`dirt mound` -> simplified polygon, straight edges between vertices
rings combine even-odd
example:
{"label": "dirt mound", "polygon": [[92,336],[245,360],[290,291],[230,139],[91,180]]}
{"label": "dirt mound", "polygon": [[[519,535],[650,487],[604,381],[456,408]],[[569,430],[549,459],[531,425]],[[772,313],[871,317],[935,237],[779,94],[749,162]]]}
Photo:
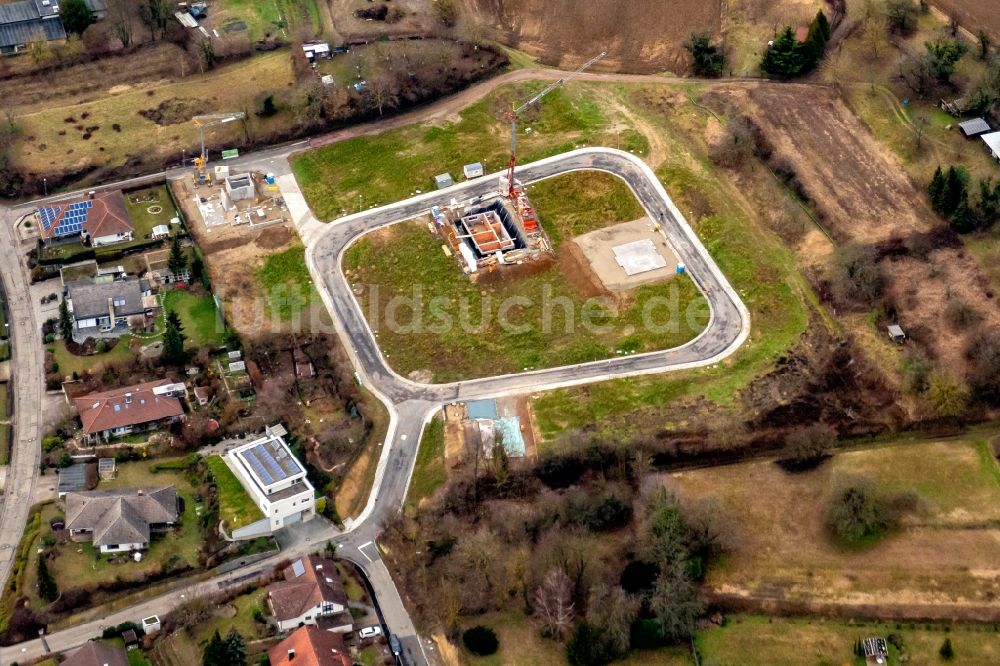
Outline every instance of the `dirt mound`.
{"label": "dirt mound", "polygon": [[571,67],[602,51],[609,54],[595,69],[626,71],[643,73],[665,71],[683,72],[687,65],[687,55],[683,48],[684,41],[694,32],[720,33],[721,0],[632,0],[625,2],[612,0],[465,0],[467,7],[478,15],[483,24],[493,27],[500,40],[537,58],[543,64]]}
{"label": "dirt mound", "polygon": [[290,242],[292,234],[288,227],[282,225],[270,227],[264,230],[254,239],[254,243],[258,248],[265,249],[273,249],[282,248]]}
{"label": "dirt mound", "polygon": [[139,115],[159,125],[164,126],[189,122],[193,116],[203,113],[206,107],[204,102],[195,99],[177,98],[171,98],[160,103],[157,107],[138,111]]}

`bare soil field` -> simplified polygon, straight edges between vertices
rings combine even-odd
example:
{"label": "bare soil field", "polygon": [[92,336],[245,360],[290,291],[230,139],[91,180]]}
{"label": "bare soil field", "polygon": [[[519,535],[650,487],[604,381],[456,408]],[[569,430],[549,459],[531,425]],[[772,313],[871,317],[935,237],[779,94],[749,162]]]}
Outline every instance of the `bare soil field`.
{"label": "bare soil field", "polygon": [[956,14],[962,27],[977,35],[979,29],[985,30],[995,38],[1000,38],[1000,10],[994,0],[932,0],[932,4],[936,6],[950,16]]}
{"label": "bare soil field", "polygon": [[776,161],[786,163],[794,173],[816,210],[822,215],[824,226],[840,242],[874,243],[934,228],[938,223],[924,201],[925,196],[909,179],[898,160],[868,129],[833,90],[813,86],[779,85],[753,85],[734,89],[731,96],[740,103],[749,105],[751,114],[774,151]]}
{"label": "bare soil field", "polygon": [[[720,566],[709,570],[707,585],[711,591],[729,598],[788,604],[871,605],[889,617],[931,611],[942,617],[961,617],[967,613],[978,619],[1000,618],[1000,573],[995,555],[1000,539],[996,523],[1000,515],[996,462],[982,450],[986,443],[951,441],[900,445],[839,454],[809,473],[789,474],[773,463],[763,462],[678,473],[668,479],[685,502],[714,496],[719,503],[719,515],[733,517],[730,526],[735,547]],[[922,498],[923,510],[905,519],[902,527],[868,550],[846,551],[834,544],[825,530],[824,515],[833,493],[844,478],[866,476],[884,492],[914,490]]]}
{"label": "bare soil field", "polygon": [[633,0],[627,3],[616,0],[590,0],[583,2],[568,0],[465,0],[467,11],[473,12],[483,24],[495,30],[501,41],[530,55],[547,65],[571,67],[604,50],[609,54],[595,69],[635,72],[684,71],[689,60],[682,44],[694,32],[719,34],[722,0]]}

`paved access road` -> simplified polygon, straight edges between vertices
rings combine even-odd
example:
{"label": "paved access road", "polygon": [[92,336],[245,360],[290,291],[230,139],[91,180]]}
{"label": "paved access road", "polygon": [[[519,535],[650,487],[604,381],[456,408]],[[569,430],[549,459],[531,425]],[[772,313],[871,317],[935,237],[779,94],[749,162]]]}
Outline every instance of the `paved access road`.
{"label": "paved access road", "polygon": [[15,214],[9,209],[0,207],[0,271],[8,301],[8,331],[12,344],[10,389],[14,393],[12,422],[13,430],[11,453],[3,495],[0,499],[0,581],[6,581],[10,573],[15,551],[20,541],[32,501],[40,459],[40,425],[44,375],[43,368],[43,349],[39,322],[36,322],[26,272],[22,265],[23,255],[14,230]]}

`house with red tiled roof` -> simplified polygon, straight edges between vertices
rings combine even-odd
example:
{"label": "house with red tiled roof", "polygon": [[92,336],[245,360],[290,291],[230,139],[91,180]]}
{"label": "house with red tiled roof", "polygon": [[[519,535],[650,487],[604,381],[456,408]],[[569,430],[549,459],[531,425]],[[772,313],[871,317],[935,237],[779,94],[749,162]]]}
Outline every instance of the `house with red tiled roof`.
{"label": "house with red tiled roof", "polygon": [[268,656],[271,666],[351,666],[352,662],[341,635],[310,626],[304,626],[268,650]]}
{"label": "house with red tiled roof", "polygon": [[[348,599],[338,576],[336,564],[331,560],[312,555],[308,555],[295,561],[283,571],[284,580],[269,585],[267,589],[267,602],[280,630],[285,631],[303,625],[316,625],[321,618],[332,618],[346,611]],[[336,630],[350,631],[352,627],[349,618],[332,628]]]}
{"label": "house with red tiled roof", "polygon": [[48,242],[72,239],[78,236],[95,247],[114,244],[133,240],[135,228],[126,206],[124,196],[120,189],[106,192],[94,193],[82,199],[72,199],[39,207],[35,213],[42,240]]}
{"label": "house with red tiled roof", "polygon": [[129,662],[125,651],[96,640],[90,640],[62,662],[63,666],[128,666]]}
{"label": "house with red tiled roof", "polygon": [[78,411],[83,430],[90,442],[94,443],[154,429],[183,418],[184,412],[179,398],[186,393],[183,384],[174,383],[168,379],[163,379],[97,393],[93,393],[74,398],[73,402]]}

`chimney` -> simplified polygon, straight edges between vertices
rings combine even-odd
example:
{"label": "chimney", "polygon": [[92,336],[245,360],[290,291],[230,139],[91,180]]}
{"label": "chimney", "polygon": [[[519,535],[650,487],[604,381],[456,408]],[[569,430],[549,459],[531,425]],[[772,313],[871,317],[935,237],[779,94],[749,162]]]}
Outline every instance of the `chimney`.
{"label": "chimney", "polygon": [[290,661],[294,660],[295,656],[295,650],[296,649],[292,648],[288,650],[288,660]]}
{"label": "chimney", "polygon": [[90,199],[94,199],[96,194],[96,190],[90,190],[88,193],[89,200]]}
{"label": "chimney", "polygon": [[132,402],[132,393],[128,391],[125,395],[125,404],[131,404]]}
{"label": "chimney", "polygon": [[144,494],[144,493],[143,489],[138,489],[137,492],[138,496],[143,496]]}

